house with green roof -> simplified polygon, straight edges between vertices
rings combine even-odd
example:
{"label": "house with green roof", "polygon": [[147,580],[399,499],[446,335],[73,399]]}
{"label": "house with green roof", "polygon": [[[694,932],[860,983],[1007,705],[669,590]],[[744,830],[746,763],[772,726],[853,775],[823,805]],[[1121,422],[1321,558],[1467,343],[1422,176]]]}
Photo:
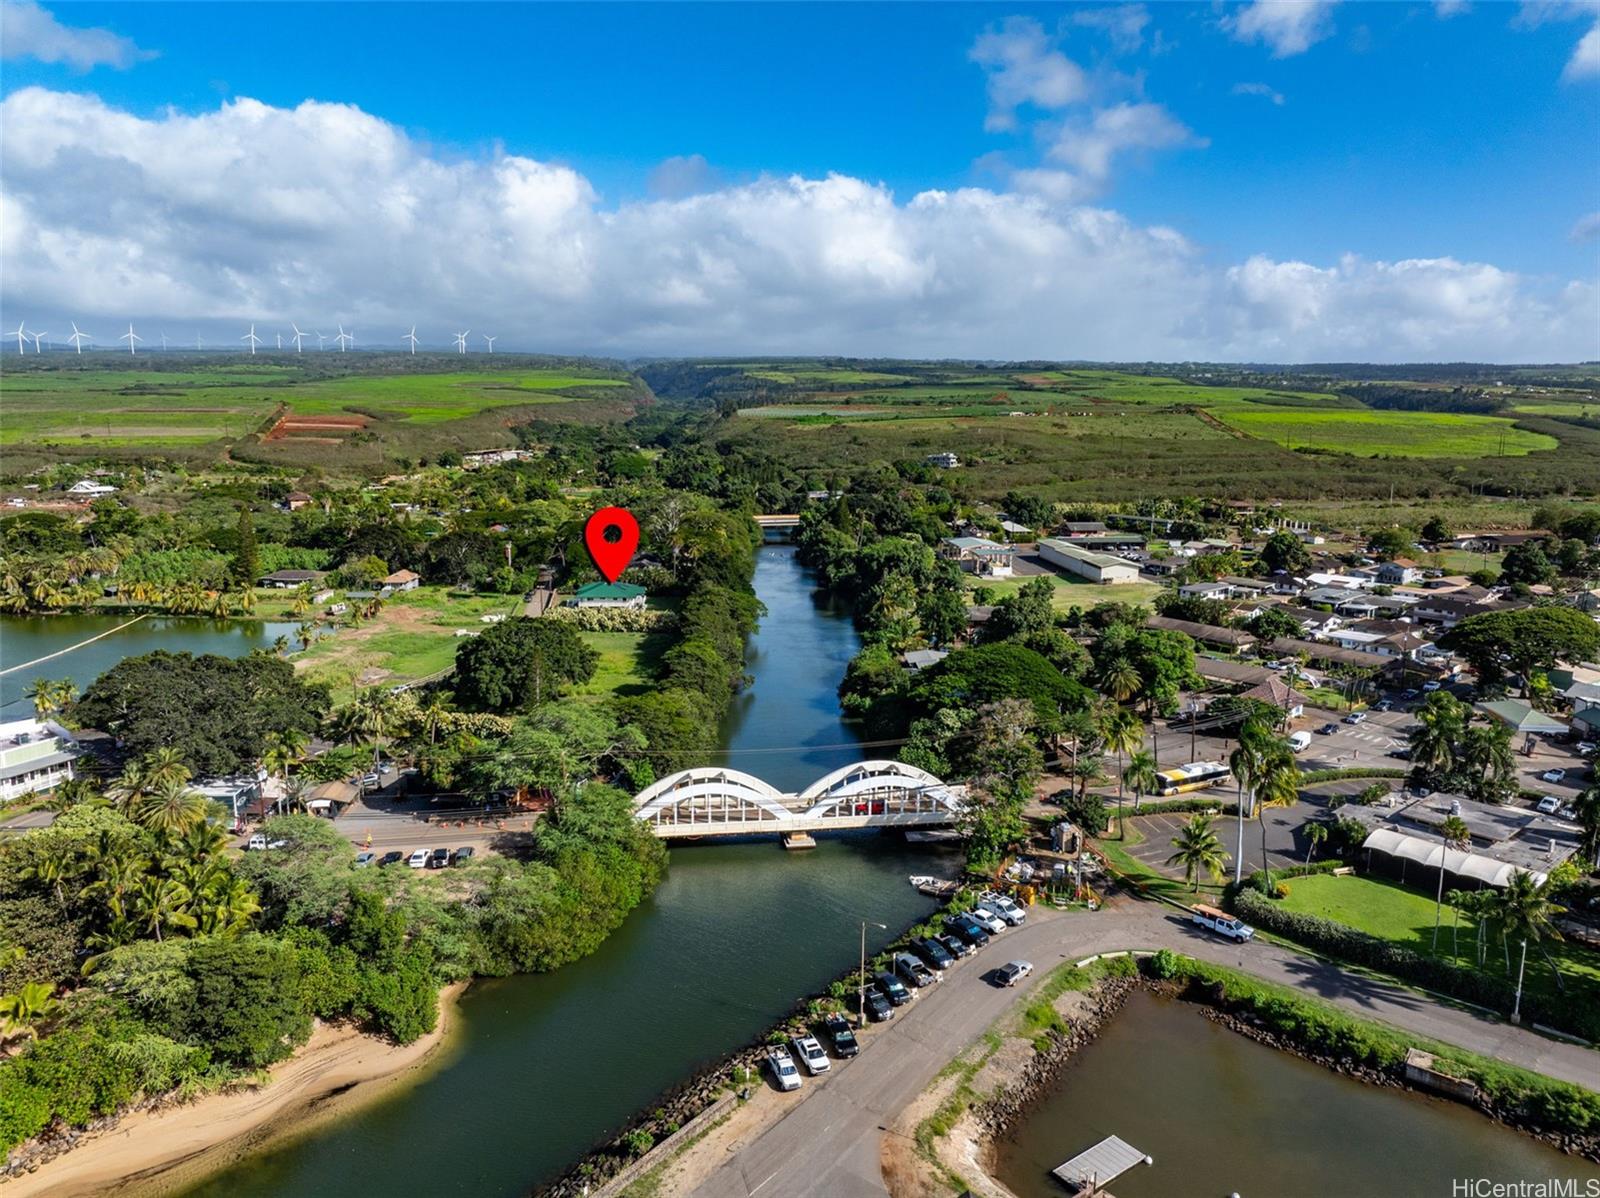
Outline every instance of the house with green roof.
{"label": "house with green roof", "polygon": [[1513,732],[1529,734],[1559,734],[1568,731],[1566,722],[1556,717],[1539,711],[1524,701],[1506,700],[1480,702],[1475,705],[1479,712],[1508,726]]}
{"label": "house with green roof", "polygon": [[645,604],[646,590],[640,586],[623,583],[611,583],[602,581],[584,585],[576,591],[570,605],[578,607],[644,608]]}

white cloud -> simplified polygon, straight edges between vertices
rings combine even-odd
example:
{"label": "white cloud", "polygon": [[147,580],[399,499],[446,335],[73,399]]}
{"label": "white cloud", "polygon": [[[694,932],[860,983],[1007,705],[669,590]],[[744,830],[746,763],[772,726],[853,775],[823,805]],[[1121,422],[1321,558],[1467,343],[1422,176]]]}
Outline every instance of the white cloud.
{"label": "white cloud", "polygon": [[1202,147],[1207,144],[1157,103],[1121,103],[1096,111],[1087,123],[1070,123],[1062,128],[1048,152],[1052,159],[1066,164],[1091,181],[1102,182],[1109,177],[1114,158],[1125,151],[1190,146]]}
{"label": "white cloud", "polygon": [[715,189],[721,181],[720,173],[699,153],[685,156],[675,156],[665,159],[651,171],[647,186],[652,195],[664,198],[679,198]]}
{"label": "white cloud", "polygon": [[1274,58],[1290,57],[1305,52],[1312,45],[1330,35],[1332,31],[1331,10],[1336,0],[1253,0],[1225,19],[1224,23],[1238,41],[1259,41],[1270,47]]}
{"label": "white cloud", "polygon": [[1470,0],[1434,0],[1435,15],[1440,19],[1447,19],[1467,12],[1470,8]]}
{"label": "white cloud", "polygon": [[1576,222],[1569,233],[1570,240],[1581,243],[1600,238],[1600,210],[1585,215]]}
{"label": "white cloud", "polygon": [[1266,84],[1258,82],[1241,82],[1234,85],[1231,91],[1233,95],[1256,96],[1267,99],[1276,106],[1282,106],[1285,102],[1285,96]]}
{"label": "white cloud", "polygon": [[1090,90],[1085,72],[1052,45],[1042,26],[1032,18],[1013,17],[979,35],[969,53],[969,58],[987,71],[990,108],[984,127],[990,131],[1007,131],[1017,128],[1016,109],[1024,104],[1055,111],[1086,98]]}
{"label": "white cloud", "polygon": [[1130,53],[1138,49],[1142,43],[1144,29],[1151,19],[1144,4],[1117,4],[1109,8],[1079,9],[1073,13],[1072,20],[1075,25],[1102,30],[1107,34],[1116,50],[1123,53]]}
{"label": "white cloud", "polygon": [[82,72],[99,65],[108,65],[122,70],[137,61],[154,57],[155,53],[142,50],[131,40],[104,29],[84,29],[65,26],[33,0],[3,0],[0,6],[0,42],[5,60],[32,58],[48,63],[62,63]]}
{"label": "white cloud", "polygon": [[1543,284],[1479,262],[1342,260],[1331,266],[1257,258],[1217,268],[1182,234],[1083,204],[1083,173],[1110,161],[1118,145],[1168,144],[1188,131],[1150,114],[1095,121],[1074,135],[1072,170],[1018,171],[1008,192],[976,187],[897,198],[886,187],[846,176],[767,178],[684,197],[607,206],[575,169],[514,155],[444,160],[384,121],[351,106],[309,102],[287,109],[241,99],[200,114],[133,115],[92,97],[27,87],[0,101],[0,276],[5,278],[5,318],[55,328],[70,318],[107,340],[128,319],[233,344],[251,320],[260,332],[343,322],[365,344],[394,343],[413,322],[436,345],[459,327],[496,332],[499,348],[632,353],[841,353],[1029,358],[1308,360],[1482,359],[1548,361],[1600,358],[1600,297],[1593,283]]}
{"label": "white cloud", "polygon": [[1571,82],[1600,75],[1600,20],[1579,40],[1563,72],[1563,80]]}

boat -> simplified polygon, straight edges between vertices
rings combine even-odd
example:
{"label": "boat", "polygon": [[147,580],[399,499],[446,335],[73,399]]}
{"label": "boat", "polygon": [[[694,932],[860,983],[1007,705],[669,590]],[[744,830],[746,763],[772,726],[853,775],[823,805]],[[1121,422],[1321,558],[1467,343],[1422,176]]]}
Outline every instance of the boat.
{"label": "boat", "polygon": [[954,881],[942,879],[926,875],[914,875],[909,878],[910,883],[921,893],[934,897],[946,897],[955,893],[959,888],[959,884]]}
{"label": "boat", "polygon": [[960,832],[952,829],[933,829],[929,830],[907,830],[904,835],[907,842],[913,844],[954,842],[960,840],[961,836]]}

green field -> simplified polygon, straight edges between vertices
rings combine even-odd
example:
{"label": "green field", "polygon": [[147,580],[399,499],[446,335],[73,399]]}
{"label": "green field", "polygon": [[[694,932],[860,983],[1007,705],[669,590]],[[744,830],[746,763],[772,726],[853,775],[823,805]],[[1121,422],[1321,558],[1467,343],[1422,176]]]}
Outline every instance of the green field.
{"label": "green field", "polygon": [[585,632],[580,634],[585,642],[601,654],[594,678],[573,692],[582,697],[601,697],[642,693],[654,677],[661,655],[672,645],[673,637],[666,633],[639,634],[614,632]]}
{"label": "green field", "polygon": [[[1289,879],[1290,894],[1282,901],[1284,908],[1329,919],[1403,945],[1418,952],[1432,953],[1435,907],[1434,898],[1385,880],[1355,876],[1316,875]],[[1552,941],[1545,946],[1565,975],[1568,991],[1586,989],[1600,1003],[1600,954],[1574,945]],[[1453,957],[1452,947],[1459,938],[1461,964],[1475,964],[1472,923],[1462,919],[1458,936],[1452,934],[1452,911],[1447,905],[1443,913],[1438,956]],[[1526,984],[1530,990],[1548,993],[1555,989],[1550,967],[1537,952],[1530,947]],[[1486,958],[1490,971],[1504,970],[1504,954],[1499,943],[1494,943]]]}
{"label": "green field", "polygon": [[1051,572],[1043,575],[1002,579],[974,579],[969,588],[988,587],[997,599],[1014,593],[1035,577],[1048,578],[1054,587],[1052,603],[1057,610],[1084,609],[1107,603],[1147,604],[1164,589],[1161,584],[1140,582],[1104,585],[1077,580]]}
{"label": "green field", "polygon": [[1511,419],[1451,413],[1389,410],[1314,410],[1302,408],[1232,407],[1218,414],[1227,424],[1253,436],[1283,444],[1286,448],[1307,447],[1365,456],[1384,455],[1414,457],[1467,457],[1518,456],[1559,447],[1555,438],[1515,427]]}

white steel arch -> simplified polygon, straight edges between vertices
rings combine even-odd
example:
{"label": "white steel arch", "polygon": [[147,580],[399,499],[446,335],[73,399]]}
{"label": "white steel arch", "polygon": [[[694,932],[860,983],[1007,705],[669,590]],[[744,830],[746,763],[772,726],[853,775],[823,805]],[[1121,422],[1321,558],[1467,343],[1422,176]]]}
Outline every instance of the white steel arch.
{"label": "white steel arch", "polygon": [[925,770],[903,762],[886,760],[870,760],[843,767],[819,779],[799,794],[798,799],[805,806],[804,817],[810,819],[869,815],[899,815],[946,810],[954,814],[959,812],[960,804],[952,790],[938,777]]}
{"label": "white steel arch", "polygon": [[744,772],[723,767],[696,767],[674,773],[644,789],[635,797],[636,815],[639,819],[662,823],[790,820],[792,814],[781,793],[764,781]]}

